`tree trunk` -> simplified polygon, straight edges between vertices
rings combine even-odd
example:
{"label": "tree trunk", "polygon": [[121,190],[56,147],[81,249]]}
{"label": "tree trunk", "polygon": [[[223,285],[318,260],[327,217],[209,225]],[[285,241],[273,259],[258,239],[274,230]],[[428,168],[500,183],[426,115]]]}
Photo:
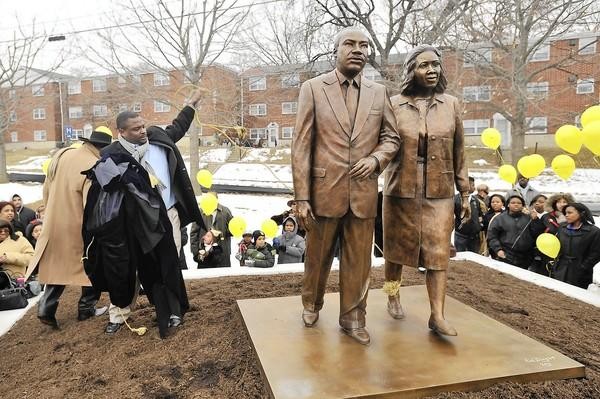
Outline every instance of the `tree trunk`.
{"label": "tree trunk", "polygon": [[0,184],[3,183],[7,183],[9,182],[8,177],[6,161],[7,161],[6,156],[6,152],[5,145],[2,139],[0,137]]}
{"label": "tree trunk", "polygon": [[191,127],[189,131],[189,136],[190,144],[189,142],[190,160],[190,177],[194,191],[197,195],[201,195],[201,188],[196,178],[196,176],[199,170],[199,136],[200,126],[198,126],[194,123]]}
{"label": "tree trunk", "polygon": [[513,126],[511,146],[511,151],[512,159],[516,163],[525,153],[524,149],[525,143],[525,129],[523,125],[519,125],[515,124]]}

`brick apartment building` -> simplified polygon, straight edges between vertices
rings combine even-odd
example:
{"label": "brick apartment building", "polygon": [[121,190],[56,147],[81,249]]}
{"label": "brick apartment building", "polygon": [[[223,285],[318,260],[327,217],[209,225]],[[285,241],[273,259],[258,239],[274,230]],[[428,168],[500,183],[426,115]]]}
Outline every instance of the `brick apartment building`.
{"label": "brick apartment building", "polygon": [[[528,69],[533,70],[548,67],[526,86],[529,99],[527,113],[529,126],[525,139],[525,146],[554,146],[553,134],[562,124],[579,124],[579,115],[586,107],[598,103],[599,93],[596,83],[600,78],[600,54],[597,49],[597,33],[579,33],[557,39],[542,46],[529,60]],[[300,65],[268,66],[248,70],[242,74],[243,124],[248,130],[252,140],[261,140],[262,145],[289,145],[292,137],[300,83],[312,77],[332,69],[332,62],[320,62],[308,67]],[[465,111],[463,118],[467,144],[480,144],[479,134],[487,127],[496,127],[503,134],[503,147],[510,147],[511,125],[501,114],[493,109],[493,105],[499,106],[512,100],[505,79],[481,76],[463,53],[452,49],[443,49],[444,63],[450,86],[447,91],[463,100]],[[490,62],[497,62],[510,69],[510,61],[502,58],[496,51],[484,46],[471,49]],[[381,81],[381,77],[372,67],[366,66],[364,73],[369,79]],[[400,66],[403,60],[403,55],[395,55],[390,62]],[[570,56],[570,62],[560,62],[559,68],[550,66]]]}
{"label": "brick apartment building", "polygon": [[[115,119],[118,113],[124,110],[138,111],[148,124],[164,126],[170,123],[177,114],[185,98],[193,88],[181,88],[186,84],[182,72],[176,70],[169,73],[151,72],[125,76],[97,76],[84,78],[33,70],[39,77],[36,84],[10,89],[6,96],[14,105],[9,113],[9,125],[5,140],[7,149],[29,147],[49,148],[89,135],[95,126],[108,125],[116,135]],[[212,65],[203,70],[201,86],[208,90],[199,108],[200,121],[218,125],[237,125],[239,117],[238,78],[236,71],[218,65]],[[208,127],[201,127],[201,141],[215,141],[215,129]]]}

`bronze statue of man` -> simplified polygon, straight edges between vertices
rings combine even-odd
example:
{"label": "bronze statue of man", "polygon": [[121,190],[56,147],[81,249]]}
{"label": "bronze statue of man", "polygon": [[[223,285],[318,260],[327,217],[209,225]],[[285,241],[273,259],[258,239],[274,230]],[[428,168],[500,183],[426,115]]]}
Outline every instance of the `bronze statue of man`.
{"label": "bronze statue of man", "polygon": [[444,305],[450,249],[449,242],[453,228],[455,184],[462,197],[463,218],[469,218],[469,185],[464,154],[464,137],[461,117],[462,111],[458,99],[445,93],[447,82],[442,65],[440,52],[430,45],[421,45],[410,51],[405,61],[401,94],[391,99],[399,133],[403,141],[402,149],[391,163],[386,173],[383,208],[385,275],[384,291],[388,294],[388,311],[393,318],[400,319],[404,317],[399,292],[403,265],[426,268],[426,284],[430,300],[431,314],[428,324],[430,329],[444,335],[457,335],[456,330],[444,319]]}
{"label": "bronze statue of man", "polygon": [[295,197],[299,219],[307,234],[304,277],[302,291],[303,312],[301,316],[306,327],[315,326],[323,303],[325,289],[334,254],[335,242],[340,239],[340,310],[339,323],[343,332],[365,346],[370,343],[370,336],[365,328],[366,302],[369,284],[372,244],[377,202],[377,178],[397,152],[400,142],[392,109],[385,87],[360,76],[368,56],[369,38],[357,28],[346,28],[337,34],[334,44],[336,69],[304,82],[300,90],[296,123],[292,147],[292,167]]}

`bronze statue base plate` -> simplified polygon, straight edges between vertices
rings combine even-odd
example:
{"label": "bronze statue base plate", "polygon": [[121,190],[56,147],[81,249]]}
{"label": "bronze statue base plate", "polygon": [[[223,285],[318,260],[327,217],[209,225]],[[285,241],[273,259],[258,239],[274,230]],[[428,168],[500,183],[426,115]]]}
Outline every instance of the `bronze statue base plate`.
{"label": "bronze statue base plate", "polygon": [[401,287],[401,299],[406,316],[404,320],[394,320],[388,315],[386,307],[387,297],[380,289],[370,290],[368,300],[367,328],[371,336],[371,345],[361,345],[342,333],[338,324],[339,293],[325,294],[325,307],[321,310],[318,323],[312,328],[305,328],[301,319],[302,305],[300,296],[241,300],[237,303],[261,366],[261,372],[272,397],[279,399],[330,398],[417,398],[442,392],[479,390],[497,383],[507,381],[523,383],[537,381],[584,377],[585,370],[583,365],[450,297],[446,298],[446,319],[458,330],[458,337],[439,336],[428,329],[427,324],[430,313],[426,286]]}

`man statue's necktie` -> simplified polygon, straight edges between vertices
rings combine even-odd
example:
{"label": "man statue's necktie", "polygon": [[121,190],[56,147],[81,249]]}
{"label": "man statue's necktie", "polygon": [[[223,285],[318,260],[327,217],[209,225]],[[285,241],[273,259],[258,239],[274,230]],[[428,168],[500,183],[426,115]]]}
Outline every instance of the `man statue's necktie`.
{"label": "man statue's necktie", "polygon": [[346,101],[346,105],[348,112],[350,120],[351,127],[353,130],[358,105],[358,101],[359,93],[358,89],[354,83],[354,81],[346,81],[347,86]]}

